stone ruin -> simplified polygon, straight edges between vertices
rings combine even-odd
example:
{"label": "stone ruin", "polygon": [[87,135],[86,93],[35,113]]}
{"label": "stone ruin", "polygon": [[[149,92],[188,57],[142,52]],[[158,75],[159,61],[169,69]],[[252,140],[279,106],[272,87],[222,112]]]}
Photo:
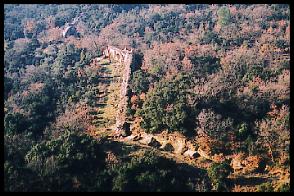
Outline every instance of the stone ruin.
{"label": "stone ruin", "polygon": [[120,63],[129,64],[131,63],[132,54],[133,50],[132,49],[128,50],[125,46],[123,50],[122,50],[113,46],[108,45],[103,51],[103,55],[111,60],[114,60],[120,62]]}
{"label": "stone ruin", "polygon": [[131,73],[132,55],[133,51],[132,49],[128,50],[126,47],[122,50],[113,46],[108,45],[103,51],[103,57],[105,58],[109,58],[109,60],[118,61],[123,67],[124,65],[123,78],[121,83],[120,94],[120,100],[118,106],[116,117],[116,119],[115,130],[117,135],[120,136],[126,137],[126,136],[130,135],[129,129],[129,125],[126,121],[126,115],[128,99],[127,92],[130,77]]}

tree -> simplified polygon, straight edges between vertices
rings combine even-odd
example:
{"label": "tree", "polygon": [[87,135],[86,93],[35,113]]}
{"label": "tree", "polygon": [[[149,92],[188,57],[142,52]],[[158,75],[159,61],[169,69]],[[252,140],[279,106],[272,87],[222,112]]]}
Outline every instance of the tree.
{"label": "tree", "polygon": [[8,133],[12,134],[19,133],[26,131],[26,130],[28,126],[28,122],[24,115],[20,113],[9,113],[5,115],[4,122],[5,132]]}
{"label": "tree", "polygon": [[140,94],[147,91],[149,88],[149,84],[150,82],[148,77],[149,75],[148,73],[141,71],[143,70],[139,70],[135,72],[133,72],[132,76],[131,83],[130,85],[133,92],[139,95]]}
{"label": "tree", "polygon": [[224,118],[219,114],[215,113],[213,110],[209,109],[203,109],[199,114],[197,118],[199,123],[199,131],[203,132],[204,133],[210,137],[217,140],[224,141],[226,140],[229,133],[233,131],[233,120],[230,118]]}
{"label": "tree", "polygon": [[164,129],[168,129],[169,131],[173,131],[178,130],[185,131],[185,122],[188,116],[188,112],[186,104],[186,97],[187,93],[184,91],[189,83],[186,77],[182,76],[178,76],[173,78],[169,80],[165,80],[161,81],[155,86],[154,90],[149,91],[147,94],[147,98],[142,107],[142,110],[139,112],[143,119],[142,123],[142,127],[146,129],[150,132],[158,132]]}
{"label": "tree", "polygon": [[199,182],[199,178],[205,178],[206,174],[207,173],[198,171],[198,175],[193,172],[193,176],[189,175],[190,169],[188,172],[179,166],[172,160],[157,156],[153,151],[145,151],[143,156],[138,157],[134,157],[128,162],[122,165],[114,167],[112,171],[114,177],[112,191],[124,191],[128,192],[137,191],[141,192],[148,191],[146,192],[184,191],[201,191],[199,187],[202,187],[206,190],[210,190],[209,183],[206,184],[200,181]]}
{"label": "tree", "polygon": [[226,179],[230,174],[233,171],[231,167],[228,162],[225,162],[221,163],[213,163],[208,170],[208,175],[210,178],[213,184],[214,188],[218,191],[228,191],[228,189],[226,185]]}
{"label": "tree", "polygon": [[267,114],[266,118],[256,123],[258,128],[257,132],[258,136],[257,142],[261,147],[265,147],[273,163],[275,163],[278,158],[280,162],[278,163],[283,164],[289,160],[289,148],[290,138],[289,115],[289,110],[288,106],[284,105],[279,108],[273,104],[271,107],[271,111]]}
{"label": "tree", "polygon": [[[66,130],[57,138],[52,138],[47,141],[42,141],[41,143],[34,145],[25,157],[28,167],[33,171],[40,176],[41,181],[39,183],[43,186],[41,190],[60,191],[69,191],[84,190],[84,191],[103,189],[103,187],[95,187],[96,185],[95,179],[104,168],[105,167],[104,162],[105,156],[98,142],[94,139],[86,135]],[[76,185],[77,182],[80,185]]]}
{"label": "tree", "polygon": [[218,17],[218,24],[222,25],[220,26],[225,26],[229,24],[231,17],[230,11],[229,8],[225,7],[227,6],[222,6],[222,7],[218,9],[217,13]]}
{"label": "tree", "polygon": [[13,88],[13,79],[9,77],[6,77],[5,75],[4,80],[4,99],[7,99],[8,97],[8,95]]}

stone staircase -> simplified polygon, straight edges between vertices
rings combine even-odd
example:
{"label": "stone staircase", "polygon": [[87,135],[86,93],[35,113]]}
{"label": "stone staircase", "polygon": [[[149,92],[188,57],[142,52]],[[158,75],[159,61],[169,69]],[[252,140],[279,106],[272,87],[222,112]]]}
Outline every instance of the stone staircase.
{"label": "stone staircase", "polygon": [[114,59],[110,60],[109,58],[96,58],[95,61],[98,66],[101,66],[101,72],[99,76],[99,80],[98,85],[95,90],[96,90],[97,99],[96,104],[96,111],[93,113],[94,119],[92,123],[96,126],[97,130],[95,134],[96,135],[107,132],[107,135],[111,136],[117,134],[121,131],[123,131],[123,127],[125,122],[126,116],[127,104],[128,100],[127,91],[131,70],[132,55],[125,55],[124,61],[119,61]]}
{"label": "stone staircase", "polygon": [[96,86],[97,91],[96,112],[95,117],[94,115],[95,120],[93,123],[97,128],[97,132],[102,132],[106,130],[111,130],[112,126],[114,125],[116,121],[115,116],[116,118],[116,111],[119,103],[119,92],[121,84],[122,72],[120,63],[115,62],[111,62],[107,59],[102,59],[97,62],[102,68],[102,76],[99,76],[99,83],[97,87]]}

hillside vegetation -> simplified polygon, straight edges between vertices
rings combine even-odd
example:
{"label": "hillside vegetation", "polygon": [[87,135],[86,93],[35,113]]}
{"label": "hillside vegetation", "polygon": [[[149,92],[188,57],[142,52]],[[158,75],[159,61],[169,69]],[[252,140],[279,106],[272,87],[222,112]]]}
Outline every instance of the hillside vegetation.
{"label": "hillside vegetation", "polygon": [[[4,171],[5,191],[194,191],[290,191],[290,6],[283,4],[240,4],[228,5],[188,4],[155,5],[136,4],[104,5],[95,4],[37,5],[5,4],[4,9]],[[132,136],[134,141],[113,137],[124,65],[111,59],[100,59],[107,44],[119,48],[133,48],[130,80],[128,81],[127,122],[131,124],[131,134],[126,132],[123,136]],[[183,155],[194,151],[200,154],[198,158]],[[152,137],[146,146],[142,141]],[[134,137],[142,139],[139,144]]]}

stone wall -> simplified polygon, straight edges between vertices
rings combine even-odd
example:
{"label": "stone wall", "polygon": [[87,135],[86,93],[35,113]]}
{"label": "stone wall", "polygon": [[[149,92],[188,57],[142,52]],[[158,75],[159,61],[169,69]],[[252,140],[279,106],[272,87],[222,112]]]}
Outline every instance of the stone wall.
{"label": "stone wall", "polygon": [[133,58],[132,51],[133,50],[128,50],[125,48],[122,50],[112,46],[108,46],[104,51],[103,54],[111,60],[118,61],[124,68],[121,85],[120,91],[120,95],[119,99],[120,99],[118,106],[116,117],[116,123],[114,128],[117,133],[118,134],[122,134],[123,131],[127,131],[125,130],[126,118],[126,113],[127,109],[128,97],[127,93],[128,89],[129,81],[131,73],[131,66]]}
{"label": "stone wall", "polygon": [[109,44],[106,49],[103,52],[103,54],[111,60],[117,61],[124,64],[128,64],[130,62],[128,62],[132,57],[132,49],[130,50],[128,50],[125,48],[122,50],[113,46],[109,46]]}

